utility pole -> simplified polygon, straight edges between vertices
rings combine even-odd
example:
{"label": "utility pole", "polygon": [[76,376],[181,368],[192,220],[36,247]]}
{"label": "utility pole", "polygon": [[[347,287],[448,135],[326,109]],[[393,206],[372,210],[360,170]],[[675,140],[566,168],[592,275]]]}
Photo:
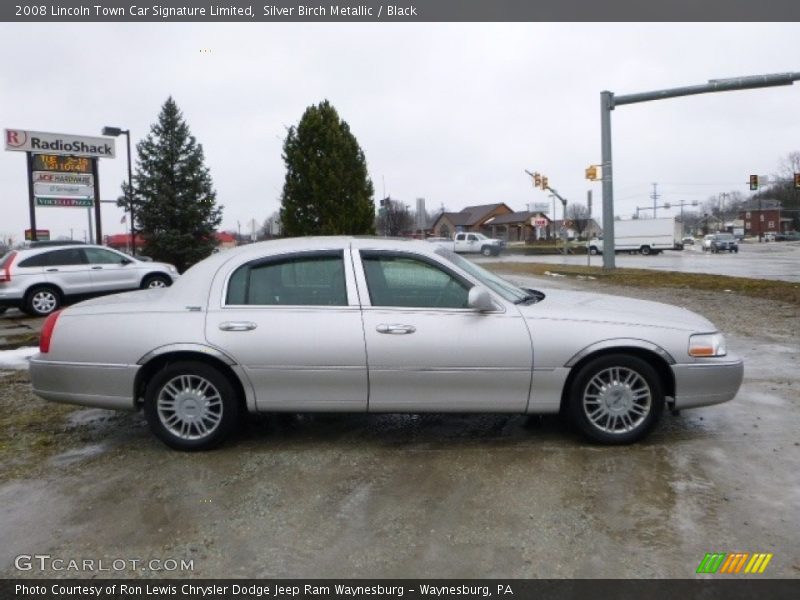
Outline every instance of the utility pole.
{"label": "utility pole", "polygon": [[653,191],[650,197],[653,201],[653,208],[654,212],[653,214],[653,218],[657,218],[657,201],[660,196],[657,192],[657,183],[652,183]]}

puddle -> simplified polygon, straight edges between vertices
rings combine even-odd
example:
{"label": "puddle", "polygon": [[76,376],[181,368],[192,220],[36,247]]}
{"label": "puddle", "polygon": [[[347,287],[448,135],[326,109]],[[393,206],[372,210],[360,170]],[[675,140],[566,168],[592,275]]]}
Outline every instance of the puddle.
{"label": "puddle", "polygon": [[92,409],[78,410],[68,415],[67,424],[68,427],[78,427],[87,425],[92,426],[101,426],[109,421],[116,415],[115,411],[108,410],[97,408]]}
{"label": "puddle", "polygon": [[76,463],[99,455],[108,449],[107,444],[94,444],[82,448],[74,449],[68,451],[54,456],[48,461],[55,466],[64,466]]}

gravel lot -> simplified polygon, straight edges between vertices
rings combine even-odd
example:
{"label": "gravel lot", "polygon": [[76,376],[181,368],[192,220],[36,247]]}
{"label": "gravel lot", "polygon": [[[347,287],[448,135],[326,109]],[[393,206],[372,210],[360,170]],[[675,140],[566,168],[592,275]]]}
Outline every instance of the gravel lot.
{"label": "gravel lot", "polygon": [[0,372],[0,572],[4,577],[98,576],[92,572],[14,569],[15,555],[45,554],[64,559],[193,560],[192,571],[155,571],[145,566],[100,575],[224,577],[692,577],[706,551],[775,553],[764,576],[800,578],[800,357],[798,308],[773,301],[689,290],[617,289],[589,280],[545,278],[524,280],[529,286],[587,289],[679,304],[706,315],[728,334],[729,346],[746,359],[745,383],[737,399],[725,404],[666,416],[648,441],[631,447],[607,448],[587,444],[556,417],[427,415],[423,416],[297,415],[251,419],[233,442],[212,453],[184,454],[168,450],[149,434],[140,415],[49,404],[32,396],[26,371]]}

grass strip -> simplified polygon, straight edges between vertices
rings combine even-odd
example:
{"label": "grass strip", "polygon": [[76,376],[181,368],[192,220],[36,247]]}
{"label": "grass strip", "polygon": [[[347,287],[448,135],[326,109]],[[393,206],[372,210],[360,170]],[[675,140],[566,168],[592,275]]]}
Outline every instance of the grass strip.
{"label": "grass strip", "polygon": [[568,276],[593,277],[597,282],[615,285],[650,288],[670,288],[700,290],[734,293],[752,297],[765,298],[800,305],[800,284],[791,282],[695,273],[640,269],[618,268],[613,271],[606,271],[601,267],[592,267],[573,265],[560,265],[537,263],[493,262],[480,265],[494,271],[524,275],[541,276],[548,272]]}

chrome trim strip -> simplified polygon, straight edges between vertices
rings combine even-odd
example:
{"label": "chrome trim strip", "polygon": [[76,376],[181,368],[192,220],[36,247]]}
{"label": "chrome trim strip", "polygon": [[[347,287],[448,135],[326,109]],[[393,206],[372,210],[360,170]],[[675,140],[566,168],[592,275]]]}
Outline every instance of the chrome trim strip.
{"label": "chrome trim strip", "polygon": [[134,364],[104,363],[73,362],[71,361],[52,361],[32,358],[29,362],[39,365],[58,366],[84,368],[122,369],[131,368],[136,368],[140,365]]}
{"label": "chrome trim strip", "polygon": [[211,356],[220,360],[230,366],[235,365],[236,361],[220,350],[212,347],[194,343],[180,343],[176,344],[170,344],[156,348],[145,354],[138,360],[136,364],[141,366],[158,356],[173,352],[194,352]]}
{"label": "chrome trim strip", "polygon": [[613,338],[594,343],[584,348],[574,355],[566,362],[564,366],[571,367],[587,356],[597,351],[622,347],[633,347],[651,351],[662,357],[668,364],[672,365],[676,364],[675,359],[665,350],[659,346],[649,341],[633,338]]}

